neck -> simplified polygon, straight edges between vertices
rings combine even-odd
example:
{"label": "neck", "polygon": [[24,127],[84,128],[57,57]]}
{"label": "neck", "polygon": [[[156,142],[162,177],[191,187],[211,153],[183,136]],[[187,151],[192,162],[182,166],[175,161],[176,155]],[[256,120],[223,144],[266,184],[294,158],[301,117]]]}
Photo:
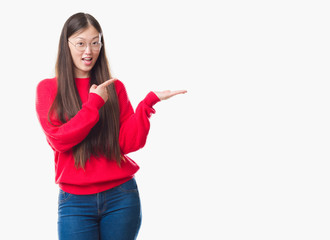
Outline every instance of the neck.
{"label": "neck", "polygon": [[90,72],[88,71],[84,72],[86,71],[82,71],[78,69],[75,69],[75,78],[89,78],[90,76]]}

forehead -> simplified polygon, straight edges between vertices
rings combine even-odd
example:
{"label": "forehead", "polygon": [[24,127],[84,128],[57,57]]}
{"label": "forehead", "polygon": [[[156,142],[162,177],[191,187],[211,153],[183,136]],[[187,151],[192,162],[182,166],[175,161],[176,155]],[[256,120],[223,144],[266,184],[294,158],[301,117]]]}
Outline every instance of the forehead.
{"label": "forehead", "polygon": [[95,38],[99,37],[99,33],[96,29],[96,28],[91,25],[88,26],[88,27],[77,32],[73,34],[70,38],[71,39],[76,39],[93,40],[91,39]]}

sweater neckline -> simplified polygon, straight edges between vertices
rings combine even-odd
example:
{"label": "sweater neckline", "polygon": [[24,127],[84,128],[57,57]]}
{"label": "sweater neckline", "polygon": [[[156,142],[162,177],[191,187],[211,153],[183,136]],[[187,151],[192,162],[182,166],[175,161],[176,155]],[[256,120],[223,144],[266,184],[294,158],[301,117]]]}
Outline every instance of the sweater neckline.
{"label": "sweater neckline", "polygon": [[90,77],[85,77],[87,78],[75,78],[75,80],[90,80]]}

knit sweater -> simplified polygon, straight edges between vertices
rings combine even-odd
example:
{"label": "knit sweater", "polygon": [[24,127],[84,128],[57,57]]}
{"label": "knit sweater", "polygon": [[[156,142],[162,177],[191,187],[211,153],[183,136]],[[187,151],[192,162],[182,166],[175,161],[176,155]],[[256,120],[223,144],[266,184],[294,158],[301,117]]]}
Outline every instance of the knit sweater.
{"label": "knit sweater", "polygon": [[96,158],[92,155],[90,159],[86,163],[84,169],[75,167],[72,148],[83,140],[99,120],[99,111],[103,106],[105,102],[100,96],[94,93],[89,93],[90,83],[90,78],[76,78],[75,81],[80,98],[82,102],[82,108],[75,116],[65,123],[61,123],[59,120],[51,118],[53,125],[48,121],[48,113],[57,93],[57,82],[56,78],[42,80],[37,86],[36,99],[36,108],[38,119],[45,134],[48,143],[54,151],[55,169],[55,181],[63,191],[74,194],[92,194],[104,191],[117,186],[133,178],[139,167],[135,162],[126,155],[139,149],[145,145],[150,126],[150,120],[151,114],[156,113],[152,106],[161,100],[152,92],[149,92],[147,96],[140,102],[134,112],[133,108],[129,100],[124,84],[118,80],[114,82],[118,98],[120,113],[120,122],[119,143],[121,152],[124,157],[120,166],[113,160],[100,156]]}

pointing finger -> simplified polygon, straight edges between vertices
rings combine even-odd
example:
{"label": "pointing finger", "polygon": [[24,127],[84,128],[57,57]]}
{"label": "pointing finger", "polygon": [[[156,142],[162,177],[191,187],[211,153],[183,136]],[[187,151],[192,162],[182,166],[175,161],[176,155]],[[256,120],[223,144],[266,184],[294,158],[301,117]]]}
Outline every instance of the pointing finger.
{"label": "pointing finger", "polygon": [[100,86],[105,87],[109,85],[118,79],[112,78],[114,79],[110,79],[99,85]]}

